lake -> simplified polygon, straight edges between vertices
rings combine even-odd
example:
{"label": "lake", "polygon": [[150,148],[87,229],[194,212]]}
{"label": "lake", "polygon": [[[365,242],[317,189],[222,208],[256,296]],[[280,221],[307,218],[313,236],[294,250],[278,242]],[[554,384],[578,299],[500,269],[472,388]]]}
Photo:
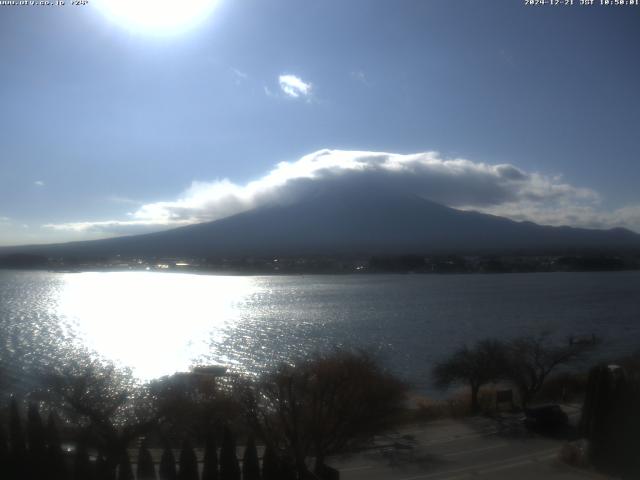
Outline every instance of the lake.
{"label": "lake", "polygon": [[[594,334],[604,337],[601,355],[621,355],[640,348],[640,272],[434,275],[381,275],[232,276],[144,272],[108,272],[62,273],[0,270],[0,330],[6,337],[19,336],[43,352],[61,343],[84,345],[101,356],[131,368],[140,379],[148,379],[189,368],[193,363],[220,363],[248,373],[257,373],[282,361],[337,346],[366,348],[380,357],[390,369],[413,382],[418,390],[429,392],[429,368],[461,344],[488,337],[509,338],[518,335],[548,331],[560,337]],[[29,356],[29,347],[17,354]],[[9,341],[3,349],[15,348]]]}

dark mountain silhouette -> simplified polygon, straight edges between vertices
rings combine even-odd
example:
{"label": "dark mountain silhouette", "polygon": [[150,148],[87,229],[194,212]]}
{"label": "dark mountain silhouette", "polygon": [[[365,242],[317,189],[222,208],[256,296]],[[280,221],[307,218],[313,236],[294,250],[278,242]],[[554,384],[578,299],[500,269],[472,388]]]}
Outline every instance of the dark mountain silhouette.
{"label": "dark mountain silhouette", "polygon": [[371,254],[509,252],[543,253],[588,250],[640,249],[640,235],[622,228],[603,230],[542,226],[529,222],[517,222],[496,216],[453,209],[416,196],[392,192],[348,192],[335,190],[320,193],[293,204],[266,206],[218,220],[155,233],[99,240],[50,245],[2,248],[0,254],[17,253],[84,257],[141,256],[234,256],[293,255],[367,255]]}

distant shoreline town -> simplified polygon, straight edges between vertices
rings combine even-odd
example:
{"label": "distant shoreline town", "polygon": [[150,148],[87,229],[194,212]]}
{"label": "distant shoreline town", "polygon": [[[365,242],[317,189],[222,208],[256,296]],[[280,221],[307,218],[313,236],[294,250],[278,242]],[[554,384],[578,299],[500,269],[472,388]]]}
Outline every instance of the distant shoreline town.
{"label": "distant shoreline town", "polygon": [[387,273],[452,274],[475,273],[518,273],[611,271],[640,270],[640,253],[618,255],[601,253],[591,254],[539,255],[494,254],[490,255],[421,255],[337,256],[290,256],[191,258],[165,257],[133,257],[95,258],[51,257],[29,254],[11,254],[0,257],[0,269],[24,269],[47,270],[60,272],[97,271],[145,271],[242,274],[342,274]]}

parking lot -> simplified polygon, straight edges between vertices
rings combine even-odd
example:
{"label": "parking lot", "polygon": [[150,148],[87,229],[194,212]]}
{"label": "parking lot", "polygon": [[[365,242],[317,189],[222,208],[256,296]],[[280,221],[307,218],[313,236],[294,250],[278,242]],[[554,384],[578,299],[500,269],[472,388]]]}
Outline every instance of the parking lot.
{"label": "parking lot", "polygon": [[[496,419],[477,417],[459,420],[439,420],[403,429],[391,435],[378,437],[372,448],[352,456],[335,460],[332,465],[341,471],[341,480],[375,480],[379,479],[406,480],[447,480],[471,478],[478,479],[514,479],[521,480],[538,479],[553,480],[602,479],[606,478],[592,472],[575,468],[560,462],[558,458],[560,450],[566,440],[561,435],[553,437],[532,433],[522,426],[518,415]],[[577,412],[568,407],[570,418],[575,419]]]}

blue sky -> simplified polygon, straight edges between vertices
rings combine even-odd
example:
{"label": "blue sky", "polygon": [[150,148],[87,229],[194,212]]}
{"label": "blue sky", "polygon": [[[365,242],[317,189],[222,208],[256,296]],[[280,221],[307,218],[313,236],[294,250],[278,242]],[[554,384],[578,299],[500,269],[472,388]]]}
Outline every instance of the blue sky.
{"label": "blue sky", "polygon": [[35,243],[94,238],[153,230],[226,216],[284,196],[299,177],[325,183],[355,172],[377,170],[394,182],[409,182],[419,195],[454,206],[551,224],[568,224],[600,228],[623,226],[640,232],[640,54],[640,7],[525,6],[523,1],[362,0],[218,0],[213,11],[185,30],[142,30],[105,15],[97,0],[85,6],[0,6],[1,73],[0,106],[0,244]]}

